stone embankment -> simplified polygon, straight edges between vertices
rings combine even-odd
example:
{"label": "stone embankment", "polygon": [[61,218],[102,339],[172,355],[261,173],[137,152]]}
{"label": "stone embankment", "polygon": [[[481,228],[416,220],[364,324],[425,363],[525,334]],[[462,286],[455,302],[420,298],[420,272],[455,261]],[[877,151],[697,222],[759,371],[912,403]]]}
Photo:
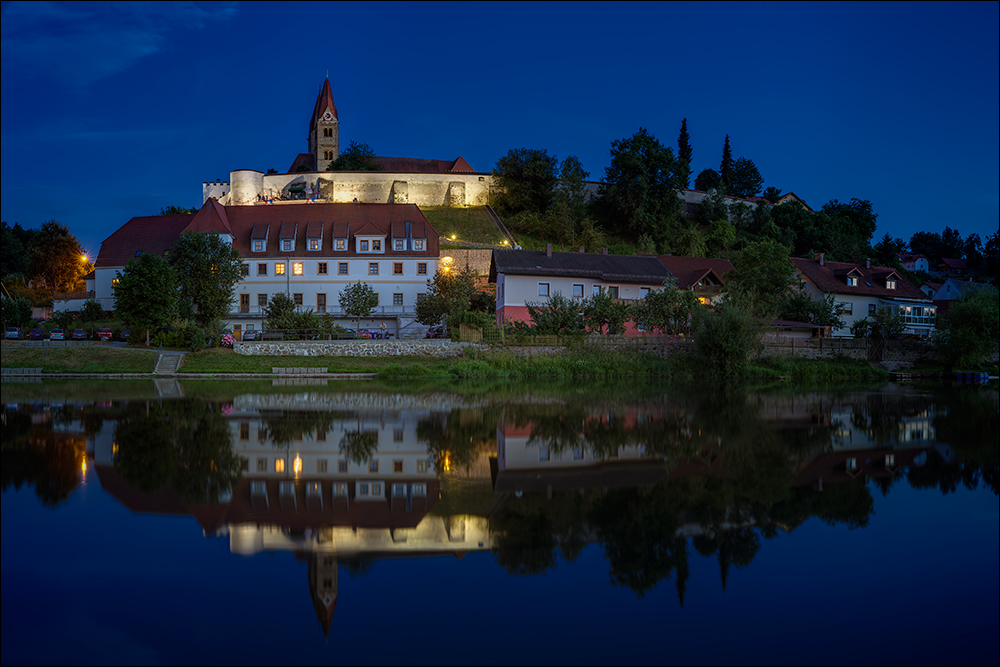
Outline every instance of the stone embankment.
{"label": "stone embankment", "polygon": [[347,340],[349,341],[260,341],[235,343],[233,349],[238,354],[248,356],[305,356],[314,357],[329,356],[352,357],[377,357],[410,356],[446,357],[461,356],[465,347],[485,348],[485,345],[469,343],[454,343],[446,341]]}

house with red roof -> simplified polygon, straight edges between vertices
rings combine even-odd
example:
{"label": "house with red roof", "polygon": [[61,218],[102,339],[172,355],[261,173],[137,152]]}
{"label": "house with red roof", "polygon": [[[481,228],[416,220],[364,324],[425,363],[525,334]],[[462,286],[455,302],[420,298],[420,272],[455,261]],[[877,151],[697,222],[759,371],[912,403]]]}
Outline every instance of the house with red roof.
{"label": "house with red roof", "polygon": [[899,253],[898,255],[902,268],[912,271],[930,272],[930,262],[929,258],[922,254],[915,254]]}
{"label": "house with red roof", "polygon": [[343,287],[360,281],[369,284],[380,297],[375,317],[362,319],[361,328],[376,328],[385,320],[388,332],[395,335],[414,322],[416,301],[427,290],[427,280],[436,273],[439,253],[439,236],[415,204],[378,204],[300,203],[288,205],[226,206],[211,197],[196,214],[135,217],[104,240],[86,289],[93,291],[106,310],[114,310],[113,286],[119,273],[132,260],[146,252],[167,258],[183,232],[217,233],[239,251],[244,260],[242,281],[237,284],[227,324],[238,332],[262,328],[264,309],[275,293],[284,292],[303,310],[334,314],[349,328],[357,325],[340,310],[338,297]]}
{"label": "house with red roof", "polygon": [[880,308],[896,308],[905,319],[906,326],[905,333],[928,337],[936,325],[937,309],[928,296],[891,267],[872,266],[869,260],[862,264],[825,261],[825,254],[817,254],[813,259],[790,258],[797,270],[802,290],[818,300],[832,293],[840,306],[840,315],[845,323],[844,327],[832,331],[833,336],[850,336],[850,327],[855,322],[872,316]]}

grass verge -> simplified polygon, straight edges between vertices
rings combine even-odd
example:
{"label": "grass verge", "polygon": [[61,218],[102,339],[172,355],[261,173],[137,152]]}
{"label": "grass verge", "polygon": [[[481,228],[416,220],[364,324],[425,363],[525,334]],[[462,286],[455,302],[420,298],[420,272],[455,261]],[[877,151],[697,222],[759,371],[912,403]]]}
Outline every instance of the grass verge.
{"label": "grass verge", "polygon": [[41,368],[44,373],[60,372],[67,373],[152,373],[155,361],[154,351],[96,346],[71,346],[61,347],[39,346],[27,347],[4,345],[2,349],[2,367],[7,368]]}

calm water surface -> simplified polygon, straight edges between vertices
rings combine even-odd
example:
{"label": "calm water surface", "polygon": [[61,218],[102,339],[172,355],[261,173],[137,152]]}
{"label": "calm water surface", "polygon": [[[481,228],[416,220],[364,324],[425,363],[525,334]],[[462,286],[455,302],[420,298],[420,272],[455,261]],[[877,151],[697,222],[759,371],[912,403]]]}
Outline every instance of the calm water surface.
{"label": "calm water surface", "polygon": [[272,386],[268,383],[3,383],[2,477],[2,663],[701,663],[999,663],[1000,523],[998,516],[998,393],[996,387],[880,387],[838,391],[701,393],[660,387],[458,387],[421,393],[359,383],[331,386]]}

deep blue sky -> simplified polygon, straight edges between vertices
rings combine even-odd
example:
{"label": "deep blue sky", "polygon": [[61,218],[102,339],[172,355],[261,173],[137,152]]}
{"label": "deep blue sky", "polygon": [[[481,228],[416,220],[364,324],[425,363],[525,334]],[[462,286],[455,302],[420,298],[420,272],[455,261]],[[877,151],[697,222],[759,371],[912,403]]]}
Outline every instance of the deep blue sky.
{"label": "deep blue sky", "polygon": [[914,231],[953,228],[986,236],[998,230],[999,86],[998,3],[483,4],[197,3],[32,3],[2,5],[2,220],[33,227],[52,217],[68,224],[90,251],[131,216],[156,214],[165,205],[199,206],[202,180],[227,179],[234,168],[285,169],[306,146],[307,123],[319,88],[328,70],[341,123],[341,142],[366,141],[381,155],[451,159],[461,156],[485,172],[511,147],[543,148],[561,158],[576,154],[595,181],[603,175],[611,141],[629,136],[643,125],[667,145],[675,146],[681,118],[687,118],[694,151],[693,169],[718,168],[724,135],[730,134],[734,155],[754,160],[768,184],[797,193],[816,209],[829,199],[870,199],[879,215],[879,231],[908,239]]}

